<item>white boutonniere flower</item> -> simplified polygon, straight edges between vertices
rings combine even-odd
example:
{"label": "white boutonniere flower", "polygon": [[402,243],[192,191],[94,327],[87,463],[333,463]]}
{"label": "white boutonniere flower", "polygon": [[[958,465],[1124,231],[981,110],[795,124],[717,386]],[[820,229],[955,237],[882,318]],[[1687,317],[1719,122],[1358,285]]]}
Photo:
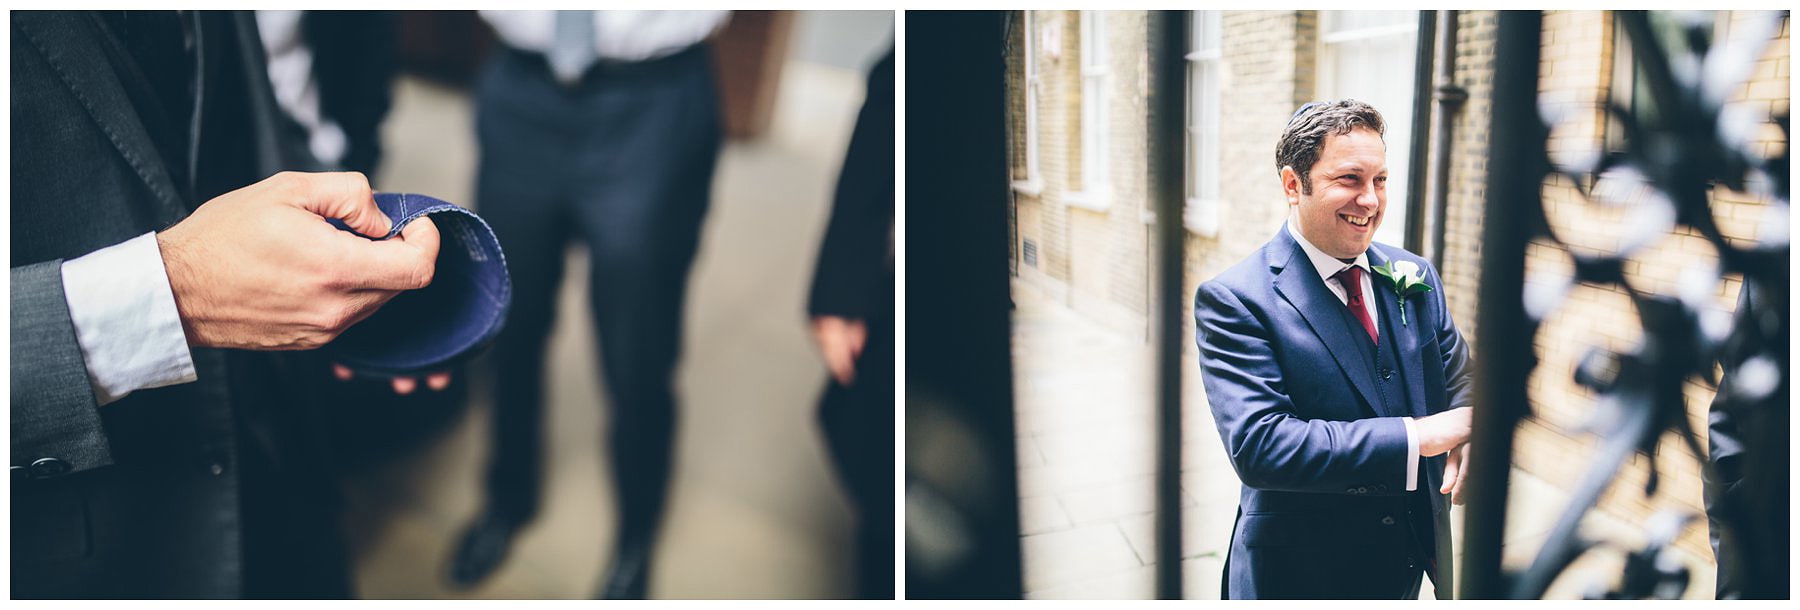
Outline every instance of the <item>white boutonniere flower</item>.
{"label": "white boutonniere flower", "polygon": [[1433,290],[1422,278],[1422,273],[1418,264],[1410,261],[1398,260],[1379,266],[1372,267],[1373,272],[1386,280],[1388,284],[1395,292],[1403,326],[1407,325],[1405,310],[1406,298],[1414,294],[1420,294]]}

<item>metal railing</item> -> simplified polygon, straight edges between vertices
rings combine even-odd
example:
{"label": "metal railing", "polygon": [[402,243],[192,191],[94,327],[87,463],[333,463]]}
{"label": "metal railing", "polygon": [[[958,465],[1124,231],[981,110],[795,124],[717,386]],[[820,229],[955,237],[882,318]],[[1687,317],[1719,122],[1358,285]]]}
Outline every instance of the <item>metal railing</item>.
{"label": "metal railing", "polygon": [[[1737,21],[1728,40],[1708,41],[1709,21],[1675,17],[1678,44],[1660,44],[1645,12],[1619,14],[1654,113],[1608,104],[1605,114],[1625,131],[1624,150],[1552,162],[1547,150],[1549,133],[1561,121],[1539,104],[1538,77],[1542,16],[1536,12],[1503,12],[1498,23],[1479,323],[1478,400],[1472,454],[1462,596],[1466,598],[1540,598],[1576,559],[1594,548],[1627,546],[1586,536],[1578,526],[1635,452],[1652,458],[1644,495],[1657,494],[1656,446],[1663,434],[1672,430],[1703,465],[1705,479],[1732,489],[1709,503],[1721,529],[1720,562],[1736,567],[1726,596],[1785,599],[1788,595],[1788,199],[1788,115],[1761,116],[1729,101],[1788,17],[1781,11]],[[1567,374],[1597,397],[1587,431],[1598,437],[1598,447],[1544,545],[1522,570],[1505,570],[1500,561],[1514,433],[1531,408],[1525,388],[1538,359],[1533,349],[1540,325],[1563,304],[1563,297],[1577,284],[1615,287],[1628,296],[1643,328],[1641,343],[1626,350],[1591,349]],[[1621,578],[1587,585],[1589,597],[1674,598],[1685,594],[1691,575],[1665,553],[1684,528],[1706,523],[1696,515],[1667,511],[1651,516],[1644,546],[1628,550]],[[1626,208],[1618,248],[1605,252],[1569,247],[1547,220],[1541,186],[1549,176],[1562,176],[1592,203]],[[1656,239],[1680,228],[1702,237],[1718,253],[1715,268],[1696,267],[1674,295],[1655,292],[1626,272],[1626,262]],[[1742,431],[1742,476],[1710,457],[1688,420],[1682,384],[1695,379],[1720,388],[1713,410],[1715,444],[1721,418]],[[1711,195],[1719,187],[1765,200],[1771,219],[1756,240],[1728,240],[1715,220]],[[1527,276],[1525,250],[1533,241],[1565,249],[1575,264],[1570,278]],[[1712,286],[1731,275],[1741,276],[1746,294],[1730,323],[1720,324],[1709,301]],[[1769,120],[1781,128],[1780,153],[1767,159],[1751,134]],[[1610,197],[1608,184],[1630,184],[1639,196]],[[1729,380],[1714,379],[1714,363],[1725,363]]]}

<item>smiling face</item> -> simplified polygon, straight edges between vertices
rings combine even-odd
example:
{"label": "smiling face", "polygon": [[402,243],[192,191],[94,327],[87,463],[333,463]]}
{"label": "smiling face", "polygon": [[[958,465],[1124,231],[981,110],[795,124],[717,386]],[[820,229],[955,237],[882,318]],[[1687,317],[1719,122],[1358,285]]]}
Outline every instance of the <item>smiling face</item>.
{"label": "smiling face", "polygon": [[1316,161],[1310,169],[1310,189],[1302,182],[1303,178],[1290,166],[1281,168],[1281,181],[1298,229],[1308,242],[1335,258],[1354,258],[1368,248],[1385,212],[1387,171],[1385,160],[1385,145],[1380,135],[1371,129],[1359,127],[1345,133],[1326,136]]}

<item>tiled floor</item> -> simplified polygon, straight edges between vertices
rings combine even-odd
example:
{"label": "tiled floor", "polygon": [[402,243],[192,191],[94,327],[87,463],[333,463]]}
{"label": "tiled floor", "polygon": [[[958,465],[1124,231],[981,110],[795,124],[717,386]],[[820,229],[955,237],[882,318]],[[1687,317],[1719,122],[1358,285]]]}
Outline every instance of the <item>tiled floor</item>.
{"label": "tiled floor", "polygon": [[[862,76],[853,70],[790,62],[771,132],[758,140],[729,142],[722,155],[701,248],[691,280],[682,361],[676,377],[679,411],[676,471],[650,590],[653,596],[680,598],[834,598],[850,594],[850,517],[817,431],[814,408],[826,375],[805,331],[804,302],[837,171],[861,97]],[[422,450],[358,475],[345,486],[359,594],[373,598],[579,598],[592,594],[614,533],[612,493],[600,441],[607,409],[599,384],[585,299],[588,288],[584,254],[572,248],[550,351],[544,501],[540,516],[518,537],[508,562],[485,584],[468,591],[451,590],[442,579],[453,539],[480,504],[477,489],[488,451],[488,404],[481,392],[450,431]],[[386,131],[387,164],[376,183],[383,189],[429,193],[454,202],[470,202],[474,159],[468,99],[461,93],[414,80],[404,80]]]}
{"label": "tiled floor", "polygon": [[[1071,311],[1026,282],[1013,282],[1013,337],[1021,540],[1026,597],[1034,599],[1142,599],[1154,596],[1155,571],[1153,537],[1154,440],[1149,347],[1142,339],[1108,329]],[[1195,368],[1184,368],[1183,517],[1183,587],[1188,599],[1218,599],[1225,550],[1235,514],[1240,485],[1221,445]],[[1542,545],[1567,499],[1566,492],[1516,468],[1512,474],[1504,562],[1509,569],[1522,569]],[[1596,551],[1576,562],[1548,591],[1549,598],[1579,598],[1596,583],[1611,583],[1623,564],[1619,551]],[[1642,529],[1600,512],[1590,512],[1583,522],[1583,533],[1639,545]],[[1714,579],[1712,557],[1697,557],[1678,550],[1673,555],[1691,571],[1688,598],[1710,599]],[[1460,557],[1463,508],[1451,512],[1456,554]],[[1432,599],[1435,592],[1427,579],[1420,598]]]}

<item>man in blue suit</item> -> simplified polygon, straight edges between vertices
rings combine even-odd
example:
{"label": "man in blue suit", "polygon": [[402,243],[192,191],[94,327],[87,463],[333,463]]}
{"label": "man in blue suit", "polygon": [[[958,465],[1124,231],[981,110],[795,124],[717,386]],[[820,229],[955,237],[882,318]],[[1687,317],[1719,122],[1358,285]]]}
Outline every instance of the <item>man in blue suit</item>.
{"label": "man in blue suit", "polygon": [[1461,468],[1469,433],[1472,378],[1468,349],[1449,314],[1438,275],[1427,261],[1405,250],[1371,241],[1385,210],[1387,171],[1381,114],[1363,102],[1346,100],[1304,105],[1291,119],[1278,144],[1276,164],[1290,213],[1285,225],[1264,247],[1198,289],[1194,306],[1205,390],[1223,443],[1244,486],[1222,580],[1225,598],[1416,599],[1423,574],[1430,575],[1438,591],[1451,591],[1449,504],[1460,500]]}

